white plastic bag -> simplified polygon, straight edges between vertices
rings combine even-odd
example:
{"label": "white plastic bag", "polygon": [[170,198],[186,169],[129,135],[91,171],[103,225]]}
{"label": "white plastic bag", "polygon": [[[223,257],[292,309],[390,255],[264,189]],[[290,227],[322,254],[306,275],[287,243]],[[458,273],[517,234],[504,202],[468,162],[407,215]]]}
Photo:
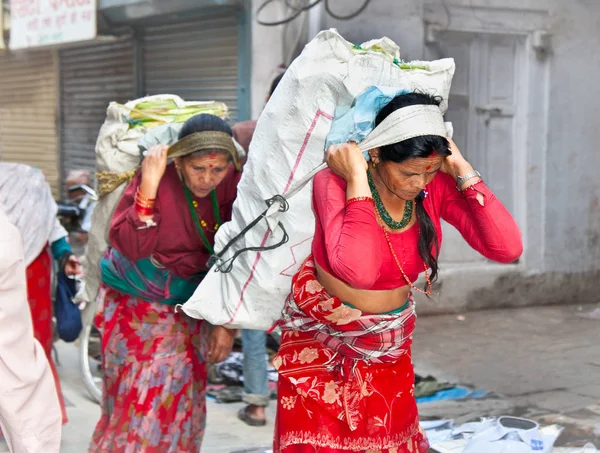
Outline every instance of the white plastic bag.
{"label": "white plastic bag", "polygon": [[[100,130],[96,145],[96,171],[119,173],[131,171],[140,165],[142,157],[137,143],[149,129],[143,128],[131,128],[127,120],[130,113],[130,109],[142,102],[172,99],[179,107],[183,107],[187,104],[179,97],[174,95],[155,95],[131,101],[123,106],[113,101],[108,106],[106,119]],[[91,220],[91,227],[88,234],[88,242],[85,255],[81,260],[84,274],[83,283],[75,299],[79,302],[90,302],[95,301],[100,286],[99,271],[99,262],[108,246],[108,228],[115,208],[127,184],[124,183],[113,191],[100,199],[94,208]]]}
{"label": "white plastic bag", "polygon": [[[260,221],[237,241],[211,269],[189,301],[183,305],[183,311],[194,318],[206,319],[212,324],[263,330],[268,330],[279,317],[285,300],[290,291],[291,278],[310,252],[315,220],[311,205],[312,185],[308,184],[291,198],[297,181],[305,180],[324,162],[324,147],[336,107],[349,107],[357,96],[373,85],[405,88],[409,91],[420,91],[441,96],[444,100],[442,108],[445,112],[455,61],[448,59],[431,62],[411,62],[412,67],[423,66],[427,69],[401,69],[399,48],[387,38],[355,46],[345,40],[334,30],[321,32],[292,64],[269,101],[258,122],[234,206],[232,220],[221,227],[216,236],[215,251],[219,251],[267,209],[266,201],[278,194],[288,198],[289,208],[286,212],[277,212],[281,204],[276,201],[267,215],[267,221]],[[285,244],[272,250],[243,252],[231,263],[231,259],[236,252],[251,247],[265,248],[280,243],[285,236],[279,221],[290,238]],[[231,272],[222,272],[228,264],[232,265]]]}

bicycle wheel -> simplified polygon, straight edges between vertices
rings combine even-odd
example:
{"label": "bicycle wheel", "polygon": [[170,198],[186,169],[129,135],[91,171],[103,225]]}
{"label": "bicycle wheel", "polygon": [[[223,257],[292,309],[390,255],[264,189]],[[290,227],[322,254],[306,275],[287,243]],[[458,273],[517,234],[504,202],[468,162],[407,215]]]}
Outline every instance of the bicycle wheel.
{"label": "bicycle wheel", "polygon": [[[93,316],[85,316],[86,312],[83,317],[84,324],[80,338],[79,350],[80,362],[80,371],[84,385],[90,396],[93,401],[100,403],[102,396],[102,380],[101,357],[101,339],[99,331],[93,326]],[[95,304],[90,304],[84,311],[90,310],[93,315],[93,309]]]}

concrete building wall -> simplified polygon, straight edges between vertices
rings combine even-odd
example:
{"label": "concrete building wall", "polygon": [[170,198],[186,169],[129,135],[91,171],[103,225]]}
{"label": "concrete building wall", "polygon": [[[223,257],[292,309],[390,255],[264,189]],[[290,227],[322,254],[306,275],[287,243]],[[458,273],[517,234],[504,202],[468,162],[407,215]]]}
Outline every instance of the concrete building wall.
{"label": "concrete building wall", "polygon": [[[280,68],[284,61],[284,51],[282,38],[284,30],[283,26],[270,27],[261,25],[255,20],[258,8],[262,2],[258,1],[252,1],[252,58],[251,81],[251,115],[253,119],[257,119],[265,105],[270,86],[276,75],[280,72]],[[283,12],[279,5],[274,5],[274,7],[265,10],[260,17],[264,20],[275,20],[280,17]]]}
{"label": "concrete building wall", "polygon": [[600,166],[600,130],[598,126],[600,114],[600,88],[596,82],[600,69],[600,59],[596,56],[600,45],[600,3],[592,0],[560,1],[556,0],[552,13],[551,33],[552,43],[550,90],[548,116],[549,128],[547,150],[547,173],[545,189],[545,217],[546,221],[544,257],[547,271],[573,273],[581,273],[593,269],[600,269],[600,178],[597,173]]}

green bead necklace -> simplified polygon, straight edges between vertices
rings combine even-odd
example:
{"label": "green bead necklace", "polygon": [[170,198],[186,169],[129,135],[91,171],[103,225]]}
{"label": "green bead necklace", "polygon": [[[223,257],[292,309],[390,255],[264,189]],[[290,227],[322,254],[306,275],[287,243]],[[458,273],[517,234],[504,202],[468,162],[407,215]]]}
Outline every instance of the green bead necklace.
{"label": "green bead necklace", "polygon": [[397,230],[405,228],[410,223],[412,216],[414,204],[412,200],[407,200],[405,203],[403,216],[400,221],[396,221],[391,217],[381,199],[374,182],[370,170],[367,171],[368,181],[376,207],[383,222],[391,229]]}
{"label": "green bead necklace", "polygon": [[[182,178],[182,181],[189,209],[198,232],[203,243],[211,255],[214,255],[214,250],[204,231],[204,227],[206,227],[206,223],[203,219],[199,219],[198,215],[196,211],[197,203],[193,200],[191,192],[185,183]],[[211,201],[213,209],[213,212],[216,222],[214,229],[215,234],[222,222],[219,206],[215,189],[211,193]]]}

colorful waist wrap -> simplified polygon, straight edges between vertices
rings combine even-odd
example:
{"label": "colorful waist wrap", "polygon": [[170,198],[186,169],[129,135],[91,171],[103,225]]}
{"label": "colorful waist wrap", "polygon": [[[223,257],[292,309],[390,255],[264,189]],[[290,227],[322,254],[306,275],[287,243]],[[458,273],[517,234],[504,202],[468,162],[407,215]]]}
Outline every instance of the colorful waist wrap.
{"label": "colorful waist wrap", "polygon": [[191,296],[206,273],[202,272],[190,279],[184,279],[176,276],[165,268],[159,267],[149,258],[140,260],[134,263],[130,261],[113,248],[109,248],[100,263],[101,276],[103,284],[121,293],[152,302],[158,302],[169,305],[176,305],[186,302]]}

